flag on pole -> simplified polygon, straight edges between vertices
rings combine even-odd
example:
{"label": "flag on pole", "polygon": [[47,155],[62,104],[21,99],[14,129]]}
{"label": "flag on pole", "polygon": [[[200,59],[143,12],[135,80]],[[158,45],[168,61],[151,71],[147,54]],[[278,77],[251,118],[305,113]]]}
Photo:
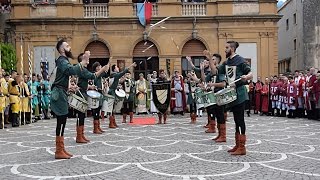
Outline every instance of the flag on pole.
{"label": "flag on pole", "polygon": [[137,3],[136,5],[137,11],[137,15],[139,19],[139,22],[142,24],[140,25],[147,26],[145,25],[150,24],[152,13],[152,3],[146,1],[143,3]]}

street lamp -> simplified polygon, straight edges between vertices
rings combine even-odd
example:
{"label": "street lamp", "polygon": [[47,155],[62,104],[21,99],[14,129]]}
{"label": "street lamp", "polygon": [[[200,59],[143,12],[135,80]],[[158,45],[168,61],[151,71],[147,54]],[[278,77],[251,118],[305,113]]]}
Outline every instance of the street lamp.
{"label": "street lamp", "polygon": [[148,40],[148,34],[145,30],[143,33],[143,40],[146,41]]}

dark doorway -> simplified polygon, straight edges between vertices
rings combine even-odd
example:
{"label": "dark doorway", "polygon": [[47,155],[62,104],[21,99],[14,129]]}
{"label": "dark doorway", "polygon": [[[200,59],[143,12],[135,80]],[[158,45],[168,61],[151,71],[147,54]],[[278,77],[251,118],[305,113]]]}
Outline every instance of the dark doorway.
{"label": "dark doorway", "polygon": [[135,61],[137,65],[134,70],[134,76],[135,80],[138,80],[139,78],[139,74],[142,73],[144,74],[144,78],[146,79],[148,74],[150,74],[154,71],[159,71],[159,58],[157,57],[152,57],[149,59],[146,57],[134,57],[133,60],[134,63]]}
{"label": "dark doorway", "polygon": [[[109,61],[109,58],[90,58],[90,62],[87,68],[88,68],[89,71],[94,72],[94,70],[92,68],[93,63],[98,62],[102,65],[101,66],[107,65]],[[110,74],[110,71],[108,71],[108,74]]]}

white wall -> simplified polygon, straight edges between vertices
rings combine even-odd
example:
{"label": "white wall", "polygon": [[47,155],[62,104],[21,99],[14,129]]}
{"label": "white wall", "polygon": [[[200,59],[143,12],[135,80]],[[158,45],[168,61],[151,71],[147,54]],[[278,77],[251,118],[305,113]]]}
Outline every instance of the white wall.
{"label": "white wall", "polygon": [[257,44],[255,43],[239,43],[239,47],[236,52],[241,56],[245,58],[251,59],[251,70],[253,74],[253,81],[256,82],[257,80],[258,73],[257,70]]}
{"label": "white wall", "polygon": [[34,68],[33,73],[39,74],[41,72],[40,68],[41,58],[42,56],[42,61],[46,61],[45,60],[46,57],[49,64],[48,66],[49,70],[49,76],[53,70],[55,66],[55,47],[53,46],[37,46],[35,47],[34,48],[34,65],[33,63]]}

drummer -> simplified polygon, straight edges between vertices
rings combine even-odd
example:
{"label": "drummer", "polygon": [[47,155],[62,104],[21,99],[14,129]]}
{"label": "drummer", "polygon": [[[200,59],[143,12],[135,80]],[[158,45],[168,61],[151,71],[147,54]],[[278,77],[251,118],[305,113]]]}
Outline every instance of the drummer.
{"label": "drummer", "polygon": [[[237,54],[236,55],[236,50],[239,46],[239,43],[234,41],[229,41],[226,43],[226,47],[225,51],[227,59],[222,65],[217,68],[213,61],[210,61],[210,65],[213,74],[219,73],[217,74],[227,75],[227,81],[231,87],[235,87],[237,94],[237,99],[226,106],[233,112],[233,114],[236,127],[235,134],[235,139],[236,145],[231,149],[227,151],[234,155],[245,155],[246,153],[245,142],[246,144],[246,137],[245,132],[246,128],[244,119],[245,101],[249,99],[248,94],[244,85],[245,85],[247,81],[252,79],[252,74],[250,66],[246,64],[244,58]],[[237,83],[232,83],[234,80],[241,78],[241,81],[235,82]]]}
{"label": "drummer", "polygon": [[[112,97],[116,98],[116,96],[115,92],[118,87],[120,78],[126,73],[130,71],[128,70],[133,67],[136,67],[136,63],[134,61],[134,63],[129,66],[129,67],[124,69],[123,71],[119,72],[119,69],[117,65],[112,65],[111,70],[110,80],[109,83],[110,83],[109,90],[108,94],[114,96]],[[109,128],[116,128],[117,126],[114,115],[114,106],[113,108],[113,112],[109,118]]]}
{"label": "drummer", "polygon": [[[103,98],[100,98],[99,103],[99,104],[98,108],[92,109],[92,114],[93,118],[94,128],[93,132],[96,134],[100,134],[104,132],[105,131],[101,129],[100,124],[100,111],[102,107],[103,102]],[[103,94],[102,78],[107,78],[108,76],[107,72],[102,72],[101,74],[94,79],[94,84],[96,88],[96,89],[99,93]],[[95,62],[94,64],[93,62],[92,68],[96,73],[100,71],[102,66],[101,66],[99,62]],[[102,94],[101,97],[103,97]],[[109,68],[109,65],[108,66]],[[104,117],[104,114],[103,115]]]}
{"label": "drummer", "polygon": [[126,117],[128,113],[130,117],[130,123],[134,122],[133,121],[133,112],[135,93],[135,83],[134,79],[131,78],[131,73],[129,72],[128,71],[125,75],[125,80],[121,83],[124,90],[126,94],[123,104],[122,112],[123,116],[123,120],[122,123],[126,123]]}
{"label": "drummer", "polygon": [[[78,77],[78,82],[77,84],[81,93],[77,92],[77,95],[81,97],[81,95],[85,97],[87,100],[87,96],[86,91],[91,89],[95,89],[95,86],[89,86],[88,83],[88,79],[93,79],[108,71],[109,67],[109,64],[105,66],[106,71],[102,68],[97,72],[96,73],[92,73],[87,70],[87,66],[89,63],[90,51],[86,51],[85,53],[81,53],[78,57],[78,62],[83,64],[83,71],[80,76],[79,74]],[[86,143],[90,141],[84,136],[84,129],[85,113],[76,110],[77,115],[78,114],[77,118],[77,122],[76,127],[77,125],[77,131],[76,142],[79,143]],[[101,134],[99,130],[95,125],[94,128],[93,133],[100,134]]]}
{"label": "drummer", "polygon": [[[218,137],[214,138],[215,142],[226,142],[226,127],[224,115],[224,106],[220,106],[215,104],[208,107],[207,106],[208,114],[211,118],[210,125],[209,123],[209,128],[206,132],[208,133],[213,132],[215,132],[215,128],[216,124],[215,119],[217,119]],[[213,91],[215,93],[219,91],[226,86],[225,77],[223,74],[214,74],[211,72],[209,73],[205,76],[203,70],[202,73],[202,77],[206,77],[204,81],[207,82],[207,89],[209,89],[209,91]],[[217,54],[213,54],[211,60],[212,62],[213,60],[214,65],[217,66],[220,64],[221,59],[221,55]],[[210,53],[208,51],[204,51],[207,56],[210,56]]]}
{"label": "drummer", "polygon": [[[56,71],[53,77],[55,77],[54,81],[52,85],[51,101],[51,107],[52,111],[56,114],[57,118],[56,135],[56,146],[55,159],[69,159],[73,156],[67,152],[64,147],[64,131],[66,124],[68,112],[68,104],[67,91],[73,92],[77,91],[77,87],[73,87],[68,90],[69,82],[69,76],[76,75],[80,76],[84,72],[86,65],[87,67],[88,62],[81,61],[80,63],[74,66],[69,63],[69,58],[73,58],[70,45],[63,39],[58,41],[56,48],[60,55],[58,59],[55,61],[56,65]],[[105,66],[102,68],[104,71],[108,69],[108,66]]]}

